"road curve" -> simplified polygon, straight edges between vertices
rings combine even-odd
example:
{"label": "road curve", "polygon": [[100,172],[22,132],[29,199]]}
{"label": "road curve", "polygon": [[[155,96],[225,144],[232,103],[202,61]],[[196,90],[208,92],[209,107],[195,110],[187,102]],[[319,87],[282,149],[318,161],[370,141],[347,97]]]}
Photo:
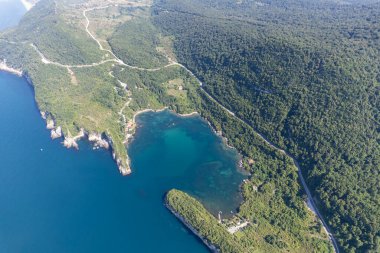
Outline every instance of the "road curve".
{"label": "road curve", "polygon": [[[297,160],[291,155],[284,150],[278,147],[267,139],[266,137],[259,133],[247,122],[236,115],[236,114],[225,107],[211,95],[205,90],[201,87],[202,92],[204,92],[207,97],[214,102],[231,115],[241,122],[247,125],[252,128],[256,135],[261,138],[264,142],[272,148],[282,153],[292,159],[294,163],[297,168],[299,177],[303,187],[304,188],[311,205],[315,211],[315,215],[316,214],[320,220],[328,236],[333,245],[335,253],[340,253],[338,244],[332,233],[320,212],[317,207],[310,191],[302,174],[300,166]],[[198,79],[199,83],[202,84],[202,82]],[[188,69],[186,68],[188,72]]]}
{"label": "road curve", "polygon": [[310,191],[302,174],[301,169],[297,160],[291,155],[271,142],[263,135],[256,131],[254,127],[252,126],[246,121],[239,117],[233,112],[224,106],[215,98],[205,90],[202,88],[203,84],[197,76],[185,66],[180,63],[172,61],[167,65],[160,68],[148,69],[129,65],[124,62],[120,59],[110,50],[104,48],[99,41],[89,30],[90,21],[86,14],[89,11],[100,9],[104,9],[113,6],[118,6],[114,4],[105,6],[92,8],[84,10],[82,14],[86,20],[85,30],[88,34],[98,45],[100,50],[107,52],[113,56],[113,59],[110,59],[95,63],[84,65],[66,65],[48,60],[38,49],[34,44],[30,44],[40,56],[43,63],[48,64],[52,64],[60,67],[69,68],[81,68],[92,67],[100,65],[109,62],[114,62],[120,65],[133,69],[144,71],[158,71],[164,68],[172,66],[179,66],[185,70],[198,81],[201,91],[204,92],[207,97],[214,102],[229,114],[234,117],[241,122],[247,125],[252,128],[256,135],[261,138],[264,142],[272,148],[282,153],[292,159],[294,163],[297,168],[300,180],[310,202],[310,203],[328,235],[328,236],[334,247],[334,251],[337,253],[340,253],[338,245],[335,239],[323,217],[317,207]]}
{"label": "road curve", "polygon": [[179,63],[176,64],[183,68],[195,78],[198,82],[201,90],[209,99],[215,103],[229,114],[244,124],[248,125],[252,129],[256,135],[264,141],[267,145],[276,150],[282,153],[292,159],[294,164],[297,168],[299,177],[302,185],[306,193],[312,207],[315,211],[315,215],[316,214],[320,220],[328,236],[333,245],[335,253],[340,253],[338,244],[323,217],[317,207],[310,191],[302,174],[300,166],[297,160],[291,155],[271,142],[263,135],[256,131],[254,127],[252,126],[246,121],[239,117],[233,112],[224,106],[215,98],[210,94],[203,88],[203,83],[196,77],[194,73],[185,66]]}

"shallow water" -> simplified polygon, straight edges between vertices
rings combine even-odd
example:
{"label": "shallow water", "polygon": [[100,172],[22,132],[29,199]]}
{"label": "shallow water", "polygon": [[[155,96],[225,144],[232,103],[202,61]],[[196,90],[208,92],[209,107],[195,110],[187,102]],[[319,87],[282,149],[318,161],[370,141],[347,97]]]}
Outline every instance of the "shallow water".
{"label": "shallow water", "polygon": [[[173,188],[182,189],[201,200],[214,214],[221,209],[225,214],[235,209],[240,201],[238,190],[240,183],[244,177],[236,168],[239,157],[235,151],[226,147],[203,120],[198,117],[182,118],[168,112],[142,114],[137,118],[139,125],[135,139],[129,146],[129,153],[132,160],[133,175],[123,178],[119,173],[109,151],[95,150],[85,141],[80,143],[80,151],[68,150],[61,145],[61,140],[52,141],[34,102],[33,92],[24,79],[0,71],[0,248],[0,252],[165,252],[208,252],[207,248],[178,221],[163,205],[164,193]],[[2,8],[4,2],[0,1],[0,10],[11,15]],[[15,20],[6,24],[16,24]]]}
{"label": "shallow water", "polygon": [[85,142],[81,142],[81,151],[67,150],[58,141],[51,141],[34,103],[31,90],[23,79],[0,72],[0,131],[2,135],[0,142],[0,157],[1,161],[0,172],[0,252],[179,252],[207,252],[204,246],[177,221],[161,204],[165,188],[165,173],[159,173],[152,168],[136,168],[136,173],[129,177],[122,177],[118,172],[109,152],[102,150],[94,150]]}
{"label": "shallow water", "polygon": [[187,192],[196,197],[211,211],[216,215],[220,210],[226,215],[237,208],[242,199],[239,193],[239,186],[245,176],[237,171],[239,157],[236,151],[226,146],[219,137],[214,134],[208,124],[198,116],[182,118],[168,111],[157,113],[150,112],[141,115],[136,119],[139,126],[134,140],[129,148],[129,153],[132,159],[132,168],[137,175],[150,171],[149,175],[142,175],[146,177],[152,177],[153,182],[162,181],[162,188],[156,190],[164,193],[166,189],[176,188]]}

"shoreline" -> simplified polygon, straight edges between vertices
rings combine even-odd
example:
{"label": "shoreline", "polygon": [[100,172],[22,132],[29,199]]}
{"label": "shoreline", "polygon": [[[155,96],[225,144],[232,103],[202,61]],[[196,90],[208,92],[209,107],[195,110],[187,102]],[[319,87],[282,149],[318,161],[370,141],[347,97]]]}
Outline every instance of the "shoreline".
{"label": "shoreline", "polygon": [[175,113],[180,117],[190,117],[200,115],[197,111],[196,111],[189,113],[185,114],[181,114]]}
{"label": "shoreline", "polygon": [[[110,151],[115,162],[120,172],[124,177],[132,173],[130,166],[130,160],[127,154],[126,159],[126,165],[122,165],[122,158],[116,156],[112,144],[112,139],[109,138],[106,133],[95,133],[95,132],[88,133],[85,129],[81,128],[77,135],[73,137],[69,137],[64,135],[61,126],[57,126],[55,121],[50,112],[44,111],[40,109],[34,95],[34,99],[36,104],[36,108],[40,114],[41,118],[45,121],[47,131],[50,130],[50,136],[52,140],[58,139],[62,140],[61,144],[68,149],[73,148],[79,150],[79,145],[77,142],[87,136],[87,140],[91,143],[94,148],[98,147],[103,148]],[[6,59],[0,61],[0,71],[3,71],[7,73],[12,74],[25,79],[28,84],[34,89],[33,83],[30,77],[21,70],[17,69],[11,67],[6,64]],[[105,135],[105,139],[101,138],[103,134]]]}
{"label": "shoreline", "polygon": [[189,117],[193,116],[200,115],[197,111],[194,111],[190,113],[181,114],[174,111],[170,109],[167,106],[161,109],[144,109],[136,112],[133,117],[133,122],[135,122],[137,116],[144,113],[151,112],[157,113],[162,112],[166,110],[170,111],[170,112],[175,114],[180,117]]}
{"label": "shoreline", "polygon": [[23,72],[22,70],[13,68],[7,65],[7,60],[5,59],[1,61],[0,62],[0,71],[2,71],[17,75],[19,77],[23,77]]}
{"label": "shoreline", "polygon": [[[78,141],[87,136],[87,140],[92,144],[94,148],[104,148],[111,151],[113,159],[118,167],[120,173],[124,176],[130,175],[132,171],[130,167],[130,158],[127,154],[125,167],[122,163],[122,158],[116,156],[112,146],[112,140],[108,137],[106,133],[98,133],[93,132],[89,133],[84,129],[80,129],[77,136],[71,137],[64,136],[61,126],[57,126],[53,118],[46,118],[51,113],[41,111],[37,104],[37,108],[46,124],[46,128],[50,130],[51,140],[63,138],[62,144],[67,148],[72,148],[79,149]],[[136,127],[136,118],[141,114],[149,112],[159,113],[168,110],[177,116],[182,118],[191,117],[199,115],[202,119],[206,120],[214,134],[222,138],[224,145],[230,148],[235,149],[234,147],[229,145],[228,139],[219,134],[207,119],[202,117],[199,112],[195,111],[189,113],[181,114],[171,110],[167,106],[160,109],[152,109],[150,108],[141,110],[136,112],[130,122],[133,124],[132,133],[126,134],[125,142],[126,146],[134,136]],[[4,60],[0,61],[0,71],[4,71],[11,74],[14,74],[19,77],[25,78],[28,83],[33,87],[33,83],[30,77],[24,74],[22,70],[13,68],[7,65],[5,58]],[[100,138],[104,134],[106,134],[105,139]]]}
{"label": "shoreline", "polygon": [[136,117],[141,114],[143,114],[149,112],[153,112],[158,113],[168,109],[168,107],[165,107],[161,109],[145,109],[138,111],[133,115],[133,119],[132,120],[135,125],[136,119]]}
{"label": "shoreline", "polygon": [[[78,140],[84,139],[90,143],[93,148],[103,148],[111,152],[112,158],[116,164],[122,176],[127,176],[131,174],[132,170],[130,164],[130,158],[127,153],[126,159],[126,165],[123,164],[122,158],[117,156],[113,148],[113,143],[111,138],[105,133],[90,132],[82,128],[80,130],[75,136],[71,137],[65,136],[60,126],[56,125],[55,119],[53,117],[49,112],[40,110],[37,103],[37,109],[40,113],[41,117],[45,122],[47,130],[50,130],[52,140],[57,139],[64,140],[60,143],[65,147],[69,149],[74,148],[79,150]],[[131,119],[134,125],[132,137],[134,137],[137,124],[136,123],[136,118],[141,114],[149,112],[159,113],[167,110],[176,116],[181,118],[192,117],[199,115],[202,119],[206,121],[213,132],[223,140],[223,145],[235,149],[234,147],[228,144],[228,139],[221,134],[219,134],[209,121],[201,116],[201,114],[195,111],[189,113],[181,114],[169,109],[167,106],[160,109],[144,109],[136,112]],[[165,202],[165,205],[171,213],[197,237],[198,237],[209,250],[214,253],[220,253],[217,247],[206,239],[179,214],[175,210],[171,208],[169,204]],[[0,70],[13,74],[25,79],[30,86],[35,87],[30,77],[21,70],[15,69],[6,65],[6,59],[2,62],[0,62]],[[241,184],[239,190],[241,193]]]}
{"label": "shoreline", "polygon": [[216,253],[220,253],[220,252],[215,245],[214,245],[208,241],[203,236],[199,234],[197,230],[191,225],[178,213],[166,202],[165,201],[165,205],[168,210],[184,225],[197,237],[204,243],[211,252]]}

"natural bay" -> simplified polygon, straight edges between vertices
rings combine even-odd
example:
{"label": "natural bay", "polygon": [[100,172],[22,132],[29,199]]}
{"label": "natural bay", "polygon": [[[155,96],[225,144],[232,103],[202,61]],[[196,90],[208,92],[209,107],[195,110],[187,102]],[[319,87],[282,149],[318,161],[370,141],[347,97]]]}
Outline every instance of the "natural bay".
{"label": "natural bay", "polygon": [[[214,213],[221,210],[225,213],[235,209],[240,201],[239,186],[244,176],[237,171],[238,156],[235,151],[225,146],[206,123],[198,117],[181,118],[167,111],[159,113],[144,113],[137,118],[139,125],[134,141],[129,147],[129,153],[132,160],[133,175],[123,178],[118,172],[109,152],[104,150],[94,150],[86,141],[80,142],[80,151],[68,150],[61,145],[60,140],[52,141],[35,104],[32,90],[25,80],[7,73],[0,72],[0,166],[0,252],[207,252],[206,247],[181,224],[163,205],[163,195],[172,188],[181,189],[197,197]],[[11,5],[7,2],[0,2],[4,13],[0,19],[5,20],[1,28],[17,23],[16,15],[10,11],[17,7]],[[7,3],[8,13],[4,8],[3,3]],[[12,2],[18,6],[19,2]]]}
{"label": "natural bay", "polygon": [[111,157],[110,153],[104,150],[95,150],[86,142],[81,142],[81,151],[67,150],[58,141],[51,141],[34,103],[31,89],[23,79],[1,72],[0,77],[0,130],[2,134],[0,141],[1,164],[0,169],[0,246],[1,252],[179,252],[207,252],[203,245],[188,232],[182,226],[165,208],[161,202],[165,190],[164,181],[157,181],[157,177],[165,178],[165,171],[158,171],[153,168],[149,171],[142,171],[146,168],[135,169],[135,173],[129,177],[121,177]]}

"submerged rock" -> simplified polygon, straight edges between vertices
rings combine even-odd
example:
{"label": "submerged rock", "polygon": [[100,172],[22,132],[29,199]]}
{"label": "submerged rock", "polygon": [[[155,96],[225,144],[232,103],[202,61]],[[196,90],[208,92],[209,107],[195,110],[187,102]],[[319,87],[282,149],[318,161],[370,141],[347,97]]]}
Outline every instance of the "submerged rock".
{"label": "submerged rock", "polygon": [[89,133],[88,139],[90,142],[94,142],[95,143],[95,147],[99,147],[107,149],[109,149],[110,145],[108,141],[102,138],[102,135],[98,133],[91,133],[90,135]]}

